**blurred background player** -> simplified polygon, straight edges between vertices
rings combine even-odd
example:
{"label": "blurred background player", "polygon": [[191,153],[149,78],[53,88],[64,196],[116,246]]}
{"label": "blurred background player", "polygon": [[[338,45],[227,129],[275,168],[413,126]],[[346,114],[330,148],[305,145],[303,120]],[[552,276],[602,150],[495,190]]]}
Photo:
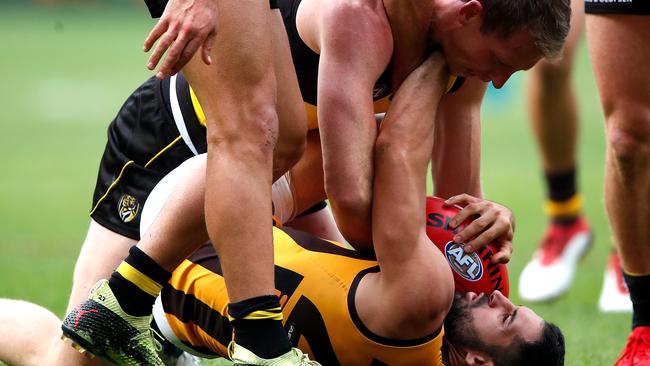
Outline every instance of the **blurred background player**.
{"label": "blurred background player", "polygon": [[[582,0],[572,0],[571,28],[561,57],[556,61],[542,60],[529,72],[528,87],[528,102],[531,125],[542,159],[547,197],[544,208],[548,219],[547,228],[532,259],[525,267],[519,279],[519,295],[524,300],[533,302],[554,300],[568,291],[573,282],[578,263],[587,253],[594,241],[593,232],[583,213],[583,201],[578,187],[577,144],[579,125],[579,114],[577,110],[576,92],[573,83],[573,70],[576,51],[584,29],[584,4]],[[604,282],[599,301],[599,308],[603,311],[631,311],[629,295],[622,279],[619,261],[613,250],[606,267]]]}
{"label": "blurred background player", "polygon": [[616,366],[635,366],[650,365],[650,113],[650,75],[647,71],[650,59],[650,2],[643,0],[634,0],[622,2],[585,1],[587,37],[597,85],[604,113],[607,144],[605,168],[605,202],[614,242],[618,251],[633,306],[632,332]]}

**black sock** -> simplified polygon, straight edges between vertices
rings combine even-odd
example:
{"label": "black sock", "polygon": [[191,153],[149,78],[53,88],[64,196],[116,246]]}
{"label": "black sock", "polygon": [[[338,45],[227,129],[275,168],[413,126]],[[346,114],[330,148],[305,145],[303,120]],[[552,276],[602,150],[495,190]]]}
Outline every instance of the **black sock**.
{"label": "black sock", "polygon": [[558,173],[545,173],[545,178],[549,203],[547,204],[547,208],[550,209],[549,215],[553,223],[564,225],[571,225],[578,217],[580,208],[576,209],[563,204],[576,197],[577,193],[576,174],[576,168],[574,167],[567,171]]}
{"label": "black sock", "polygon": [[574,167],[567,171],[558,173],[545,173],[545,177],[547,188],[548,198],[553,201],[558,202],[566,201],[572,197],[577,193],[576,176],[576,168]]}
{"label": "black sock", "polygon": [[171,277],[171,273],[166,271],[153,260],[137,247],[133,246],[130,250],[128,256],[111,276],[109,280],[109,285],[121,307],[128,314],[134,316],[143,316],[151,314],[153,304],[162,287],[168,282]]}
{"label": "black sock", "polygon": [[259,357],[268,359],[277,357],[290,351],[292,346],[282,325],[282,315],[278,296],[274,295],[267,295],[248,299],[235,303],[230,303],[228,306],[229,317],[231,317],[234,330],[235,342],[239,345],[244,347]]}
{"label": "black sock", "polygon": [[633,329],[639,326],[650,326],[650,275],[646,275],[638,276],[630,275],[624,272],[623,275],[629,290],[631,299],[633,306],[633,314],[632,327]]}

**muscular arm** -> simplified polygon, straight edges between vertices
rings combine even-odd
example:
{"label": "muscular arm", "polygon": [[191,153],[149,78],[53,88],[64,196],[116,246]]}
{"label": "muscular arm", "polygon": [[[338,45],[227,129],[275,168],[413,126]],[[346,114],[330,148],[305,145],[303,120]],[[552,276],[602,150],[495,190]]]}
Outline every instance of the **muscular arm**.
{"label": "muscular arm", "polygon": [[[451,303],[454,289],[453,280],[449,267],[441,253],[432,245],[425,232],[425,198],[426,174],[433,142],[434,126],[434,116],[447,79],[447,72],[441,55],[437,54],[430,58],[410,75],[398,91],[393,101],[393,113],[387,116],[381,126],[375,149],[375,179],[372,224],[375,251],[381,268],[379,274],[366,276],[360,286],[356,303],[363,322],[372,330],[380,334],[401,339],[421,337],[432,333],[441,325]],[[400,312],[388,311],[389,307],[400,303]],[[371,301],[381,294],[383,301]],[[408,302],[401,300],[408,298]]]}
{"label": "muscular arm", "polygon": [[451,226],[455,227],[465,219],[472,218],[473,222],[462,230],[454,240],[460,243],[466,243],[468,250],[477,249],[489,243],[495,243],[499,249],[492,261],[506,263],[511,256],[514,221],[511,212],[501,205],[481,199],[482,193],[480,182],[480,110],[487,84],[476,78],[469,78],[460,90],[443,98],[438,111],[432,159],[432,170],[436,196],[448,198],[454,196],[448,203],[461,205],[465,208],[452,221]]}
{"label": "muscular arm", "polygon": [[374,118],[372,92],[375,83],[388,64],[392,50],[392,35],[381,2],[370,6],[367,1],[360,5],[335,1],[325,5],[325,14],[316,31],[321,55],[318,80],[318,117],[322,143],[325,186],[337,224],[348,241],[358,249],[371,249],[370,210],[372,202],[373,148],[376,137],[376,124]]}
{"label": "muscular arm", "polygon": [[469,78],[456,93],[444,95],[438,110],[432,157],[432,172],[435,191],[434,196],[447,198],[462,193],[466,193],[476,197],[483,197],[480,182],[480,108],[487,84],[476,78]]}

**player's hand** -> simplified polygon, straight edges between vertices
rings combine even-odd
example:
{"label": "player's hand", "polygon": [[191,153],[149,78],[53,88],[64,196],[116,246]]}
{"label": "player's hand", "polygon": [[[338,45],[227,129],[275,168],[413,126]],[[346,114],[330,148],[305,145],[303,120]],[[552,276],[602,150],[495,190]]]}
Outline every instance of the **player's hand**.
{"label": "player's hand", "polygon": [[198,49],[202,46],[202,59],[208,66],[212,62],[210,54],[217,31],[217,0],[169,0],[162,16],[144,42],[144,51],[148,52],[157,40],[158,42],[148,61],[147,68],[151,70],[155,69],[166,50],[167,54],[156,75],[158,79],[178,73],[192,57]]}
{"label": "player's hand", "polygon": [[472,252],[490,243],[497,247],[497,251],[491,259],[492,263],[505,263],[509,262],[513,249],[512,242],[514,231],[514,218],[511,211],[507,208],[497,203],[471,196],[467,194],[462,194],[450,198],[445,201],[445,205],[459,205],[463,209],[450,221],[450,225],[453,229],[457,227],[467,220],[472,220],[463,230],[454,236],[454,242],[461,243],[465,243],[464,248],[466,252]]}

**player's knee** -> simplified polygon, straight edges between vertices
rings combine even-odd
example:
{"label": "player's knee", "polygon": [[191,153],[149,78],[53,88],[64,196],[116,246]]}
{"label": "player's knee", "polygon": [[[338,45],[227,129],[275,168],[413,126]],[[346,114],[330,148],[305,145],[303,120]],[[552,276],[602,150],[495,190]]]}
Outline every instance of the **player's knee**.
{"label": "player's knee", "polygon": [[[207,133],[207,139],[208,149],[219,151],[226,153],[240,154],[249,153],[256,155],[261,154],[265,156],[271,156],[278,138],[278,132],[277,115],[275,112],[274,105],[257,105],[250,108],[246,108],[236,117],[230,115],[231,121],[216,121],[215,126],[208,126]],[[232,123],[235,119],[238,123]]]}
{"label": "player's knee", "polygon": [[636,165],[638,162],[650,160],[650,108],[629,108],[625,109],[613,110],[607,113],[607,141],[611,156],[621,165]]}

